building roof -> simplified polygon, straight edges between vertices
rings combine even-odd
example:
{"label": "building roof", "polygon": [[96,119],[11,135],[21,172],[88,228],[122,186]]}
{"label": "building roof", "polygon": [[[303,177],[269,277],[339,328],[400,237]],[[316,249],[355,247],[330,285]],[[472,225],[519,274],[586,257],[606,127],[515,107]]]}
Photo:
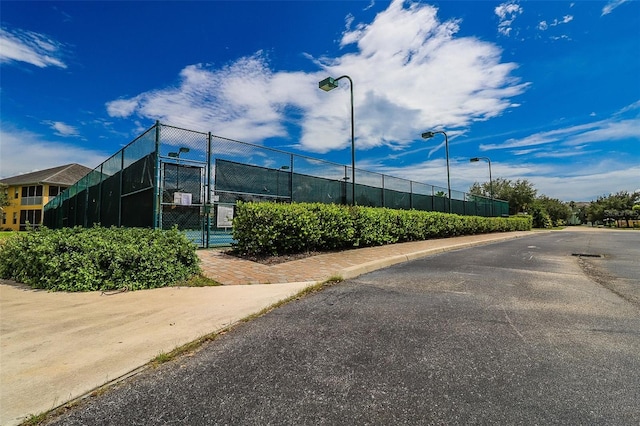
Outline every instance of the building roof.
{"label": "building roof", "polygon": [[10,186],[37,184],[48,184],[66,186],[71,186],[91,171],[91,169],[81,165],[73,163],[48,169],[1,179],[0,183]]}

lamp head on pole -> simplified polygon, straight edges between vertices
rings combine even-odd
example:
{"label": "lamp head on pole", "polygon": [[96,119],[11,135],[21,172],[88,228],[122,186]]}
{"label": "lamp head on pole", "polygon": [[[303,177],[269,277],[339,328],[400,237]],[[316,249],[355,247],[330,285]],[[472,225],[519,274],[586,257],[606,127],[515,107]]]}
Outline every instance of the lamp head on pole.
{"label": "lamp head on pole", "polygon": [[169,151],[168,156],[172,158],[177,158],[179,157],[179,153],[175,152],[170,152]]}
{"label": "lamp head on pole", "polygon": [[427,131],[429,132],[425,132],[421,135],[423,139],[429,139],[434,137],[435,135],[435,133],[431,131]]}
{"label": "lamp head on pole", "polygon": [[471,162],[476,162],[480,161],[480,158],[478,157],[473,157],[475,158],[471,158],[470,161]]}
{"label": "lamp head on pole", "polygon": [[323,80],[319,82],[319,88],[327,92],[333,89],[338,87],[338,84],[335,79],[331,77],[328,77]]}
{"label": "lamp head on pole", "polygon": [[179,149],[179,153],[187,153],[191,150],[189,148],[185,147],[180,147]]}

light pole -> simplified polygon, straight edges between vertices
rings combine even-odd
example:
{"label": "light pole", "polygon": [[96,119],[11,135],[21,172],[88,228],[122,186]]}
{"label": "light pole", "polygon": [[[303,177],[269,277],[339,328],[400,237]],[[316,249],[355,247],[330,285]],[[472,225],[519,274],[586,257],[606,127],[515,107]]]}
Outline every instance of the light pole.
{"label": "light pole", "polygon": [[448,139],[447,134],[443,131],[429,131],[422,133],[422,139],[429,139],[434,137],[437,133],[443,134],[445,138],[446,160],[447,175],[448,195],[448,210],[451,214],[451,191],[450,180],[449,157],[449,152]]}
{"label": "light pole", "polygon": [[494,216],[493,209],[494,200],[492,181],[491,162],[489,158],[487,157],[475,157],[470,159],[470,162],[477,162],[481,160],[486,160],[488,163],[489,168],[490,186],[491,210],[491,216]]}
{"label": "light pole", "polygon": [[351,116],[351,152],[352,174],[351,180],[352,188],[352,205],[355,205],[355,144],[354,121],[354,112],[353,89],[353,81],[348,75],[344,75],[335,79],[331,77],[329,77],[319,82],[319,88],[327,92],[338,87],[337,82],[341,79],[345,78],[349,80],[350,84]]}

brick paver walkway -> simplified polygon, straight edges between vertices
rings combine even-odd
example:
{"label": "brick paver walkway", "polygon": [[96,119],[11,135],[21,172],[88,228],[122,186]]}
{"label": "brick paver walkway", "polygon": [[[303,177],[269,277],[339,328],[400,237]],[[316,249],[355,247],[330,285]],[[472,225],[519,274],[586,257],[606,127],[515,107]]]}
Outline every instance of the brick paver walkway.
{"label": "brick paver walkway", "polygon": [[[483,235],[464,236],[451,238],[412,242],[349,250],[333,253],[327,253],[273,265],[265,265],[228,255],[222,249],[199,250],[198,254],[202,262],[201,265],[204,275],[225,285],[254,284],[270,284],[294,282],[321,282],[336,276],[347,278],[371,270],[435,253],[467,246],[490,243],[532,234],[529,232],[509,232]],[[353,274],[349,271],[358,271]]]}

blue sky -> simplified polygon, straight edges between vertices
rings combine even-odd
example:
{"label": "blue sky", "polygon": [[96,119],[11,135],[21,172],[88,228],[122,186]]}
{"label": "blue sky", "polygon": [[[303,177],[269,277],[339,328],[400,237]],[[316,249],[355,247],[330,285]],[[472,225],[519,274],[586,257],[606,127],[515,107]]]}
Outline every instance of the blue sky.
{"label": "blue sky", "polygon": [[493,178],[528,179],[541,194],[567,201],[590,201],[603,194],[640,190],[640,2],[636,1],[303,1],[104,2],[6,1],[0,2],[0,178],[73,162],[95,167],[156,121],[350,165],[349,82],[340,80],[340,89],[327,93],[318,88],[318,80],[348,74],[354,83],[356,167],[446,187],[444,138],[440,135],[426,141],[419,136],[426,130],[444,130],[449,136],[451,188],[466,191],[474,181],[488,181],[487,163],[469,163],[469,157],[490,157]]}

